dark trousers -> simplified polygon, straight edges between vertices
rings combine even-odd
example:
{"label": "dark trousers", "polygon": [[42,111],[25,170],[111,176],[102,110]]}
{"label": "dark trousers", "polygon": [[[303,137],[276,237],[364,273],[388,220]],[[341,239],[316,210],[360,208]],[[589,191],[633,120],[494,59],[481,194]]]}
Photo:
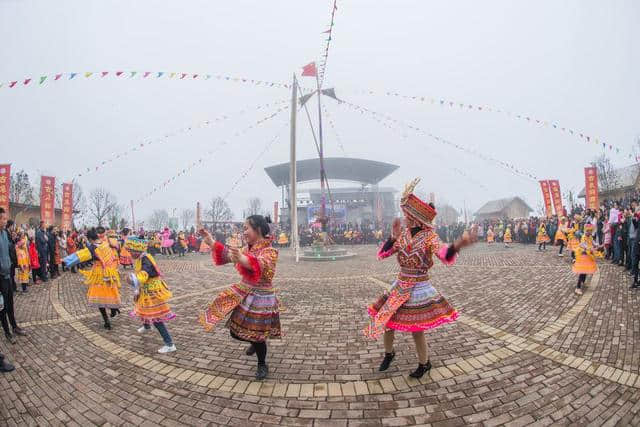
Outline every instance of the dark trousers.
{"label": "dark trousers", "polygon": [[10,334],[9,323],[14,330],[18,327],[15,319],[14,310],[14,295],[12,283],[10,278],[0,278],[0,291],[4,300],[4,307],[2,311],[0,311],[0,320],[5,334]]}
{"label": "dark trousers", "polygon": [[636,238],[629,238],[628,240],[628,244],[626,264],[626,269],[631,271],[633,262],[635,255],[636,242]]}
{"label": "dark trousers", "polygon": [[38,270],[38,276],[44,281],[48,280],[47,268],[48,258],[46,253],[39,253],[39,261],[40,267]]}

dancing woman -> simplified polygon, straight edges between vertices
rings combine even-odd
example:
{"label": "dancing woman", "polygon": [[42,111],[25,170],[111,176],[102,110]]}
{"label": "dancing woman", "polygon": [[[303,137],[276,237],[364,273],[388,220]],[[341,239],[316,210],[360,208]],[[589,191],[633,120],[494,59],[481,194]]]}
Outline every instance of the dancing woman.
{"label": "dancing woman", "polygon": [[567,223],[568,223],[566,217],[563,216],[560,221],[558,228],[554,237],[556,244],[560,246],[558,254],[559,258],[564,256],[563,251],[567,241],[567,236],[566,234],[568,230]]}
{"label": "dancing woman", "polygon": [[209,232],[204,229],[199,231],[204,243],[212,248],[212,256],[215,266],[233,262],[242,279],[240,283],[234,284],[219,294],[200,316],[200,321],[206,330],[210,330],[229,313],[232,313],[226,324],[233,338],[250,343],[246,355],[256,354],[258,361],[256,379],[263,380],[268,374],[268,367],[266,363],[267,339],[281,339],[281,329],[279,315],[279,304],[272,283],[279,252],[271,244],[269,220],[258,214],[246,218],[243,235],[248,247],[242,248],[227,246],[214,240]]}
{"label": "dancing woman", "polygon": [[584,233],[579,244],[574,248],[575,256],[575,262],[572,268],[573,272],[578,275],[578,280],[575,291],[576,295],[582,295],[587,275],[593,275],[597,270],[596,258],[603,258],[602,247],[594,244],[593,238],[592,234],[594,230],[593,224],[587,223],[584,227]]}
{"label": "dancing woman", "polygon": [[431,223],[437,214],[433,204],[426,204],[412,193],[419,180],[417,179],[406,186],[401,201],[401,208],[405,216],[407,228],[402,229],[399,218],[394,221],[391,236],[378,252],[378,258],[383,259],[396,253],[400,271],[390,290],[386,292],[374,303],[368,307],[368,312],[371,317],[370,323],[364,332],[368,338],[376,339],[384,335],[385,356],[378,371],[387,370],[395,356],[393,345],[395,331],[411,332],[415,343],[419,361],[418,368],[409,375],[414,378],[421,378],[431,367],[424,331],[455,320],[459,314],[440,293],[432,286],[428,272],[433,265],[433,255],[447,265],[453,264],[460,249],[473,243],[476,238],[475,226],[471,235],[465,231],[462,237],[451,245],[442,244]]}
{"label": "dancing woman", "polygon": [[98,308],[104,321],[104,328],[110,330],[111,324],[106,309],[110,309],[110,317],[114,317],[120,313],[121,300],[120,293],[120,278],[118,270],[118,255],[116,251],[110,244],[108,238],[105,238],[105,231],[103,227],[89,229],[86,235],[90,242],[87,248],[77,251],[63,260],[68,268],[93,259],[93,264],[90,270],[78,270],[85,278],[85,283],[88,287],[87,296],[89,306]]}

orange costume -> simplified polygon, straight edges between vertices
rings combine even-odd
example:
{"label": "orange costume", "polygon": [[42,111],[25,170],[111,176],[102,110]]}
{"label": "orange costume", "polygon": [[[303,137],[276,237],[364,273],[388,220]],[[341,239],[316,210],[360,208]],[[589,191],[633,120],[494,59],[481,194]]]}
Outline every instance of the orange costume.
{"label": "orange costume", "polygon": [[603,254],[595,249],[593,242],[593,236],[585,234],[582,238],[581,241],[575,250],[576,261],[573,265],[573,272],[577,274],[594,274],[597,270],[596,258],[602,258]]}
{"label": "orange costume", "polygon": [[490,227],[487,232],[487,243],[494,243],[495,241],[495,236],[492,228]]}
{"label": "orange costume", "polygon": [[[112,248],[108,241],[99,241],[94,245],[90,245],[89,250],[94,261],[91,270],[80,270],[80,272],[85,278],[85,282],[89,287],[87,292],[88,304],[93,307],[108,308],[119,308],[121,304],[121,299],[119,290],[120,286],[120,277],[118,271],[118,256],[116,251]],[[76,252],[82,262],[83,258],[79,252]]]}
{"label": "orange costume", "polygon": [[15,245],[17,258],[18,268],[16,272],[16,282],[19,284],[28,284],[30,279],[30,274],[31,270],[29,252],[27,246],[26,237],[22,237]]}

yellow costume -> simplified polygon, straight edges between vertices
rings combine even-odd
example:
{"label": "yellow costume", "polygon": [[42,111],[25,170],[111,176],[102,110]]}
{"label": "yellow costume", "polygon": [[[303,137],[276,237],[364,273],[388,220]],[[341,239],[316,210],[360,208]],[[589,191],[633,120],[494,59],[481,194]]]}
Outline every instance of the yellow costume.
{"label": "yellow costume", "polygon": [[567,238],[566,234],[567,230],[567,223],[565,218],[563,218],[557,229],[554,239],[557,242],[561,240],[565,242],[566,243],[567,242]]}
{"label": "yellow costume", "polygon": [[91,270],[79,270],[81,274],[85,277],[85,282],[89,287],[87,294],[88,302],[89,306],[103,308],[119,308],[121,304],[121,299],[119,290],[120,284],[120,277],[118,271],[118,259],[117,252],[112,248],[108,241],[99,242],[90,249],[85,249],[76,252],[81,262],[93,258],[94,261]]}
{"label": "yellow costume", "polygon": [[21,284],[28,284],[30,279],[30,271],[31,271],[29,254],[25,237],[22,237],[16,244],[16,252],[17,258],[18,268],[16,272],[16,283]]}
{"label": "yellow costume", "polygon": [[278,244],[281,245],[287,245],[289,242],[287,235],[283,232],[281,232],[278,238]]}
{"label": "yellow costume", "polygon": [[145,241],[135,238],[131,238],[127,240],[126,246],[130,251],[142,252],[140,256],[134,262],[134,273],[132,273],[132,281],[135,287],[136,294],[134,304],[134,309],[130,316],[137,317],[145,323],[151,323],[164,322],[172,319],[176,317],[170,308],[168,301],[172,296],[153,257],[145,252],[147,245]]}
{"label": "yellow costume", "polygon": [[487,232],[487,243],[494,243],[495,241],[495,236],[493,231],[492,228],[489,228]]}
{"label": "yellow costume", "polygon": [[508,243],[512,243],[511,227],[507,227],[505,232],[503,240],[505,244]]}
{"label": "yellow costume", "polygon": [[536,244],[548,243],[550,240],[549,236],[547,234],[546,229],[544,224],[541,224],[538,230],[536,238]]}
{"label": "yellow costume", "polygon": [[576,234],[579,230],[579,226],[577,221],[573,223],[572,227],[568,228],[567,230],[567,234],[568,242],[567,246],[570,251],[575,251],[575,249],[579,246],[580,242]]}
{"label": "yellow costume", "polygon": [[593,237],[585,233],[575,251],[576,260],[573,266],[573,272],[577,274],[594,274],[597,270],[596,258],[602,258],[603,256],[602,252],[596,250],[593,243]]}

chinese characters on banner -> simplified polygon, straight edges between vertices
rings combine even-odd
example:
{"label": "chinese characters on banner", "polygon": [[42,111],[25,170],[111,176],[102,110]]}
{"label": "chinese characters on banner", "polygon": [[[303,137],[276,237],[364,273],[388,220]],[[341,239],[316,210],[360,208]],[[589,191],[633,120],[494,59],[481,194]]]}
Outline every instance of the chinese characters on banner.
{"label": "chinese characters on banner", "polygon": [[598,184],[597,167],[584,167],[585,177],[585,187],[586,209],[598,209],[599,204],[598,195]]}
{"label": "chinese characters on banner", "polygon": [[62,229],[67,231],[71,230],[72,226],[73,206],[72,185],[74,184],[68,183],[63,183],[62,206]]}
{"label": "chinese characters on banner", "polygon": [[44,221],[45,227],[54,224],[55,218],[55,213],[54,209],[55,205],[55,195],[54,191],[55,185],[55,177],[41,176],[40,198],[41,216],[41,220]]}
{"label": "chinese characters on banner", "polygon": [[540,183],[542,191],[545,208],[545,214],[547,217],[551,217],[552,215],[551,194],[550,196],[549,182],[545,180],[541,180]]}
{"label": "chinese characters on banner", "polygon": [[0,166],[0,207],[4,208],[4,209],[7,214],[7,218],[9,215],[9,208],[10,186],[10,164],[4,164]]}
{"label": "chinese characters on banner", "polygon": [[549,180],[550,190],[554,208],[557,216],[562,216],[563,212],[562,199],[560,190],[559,181],[557,180]]}

